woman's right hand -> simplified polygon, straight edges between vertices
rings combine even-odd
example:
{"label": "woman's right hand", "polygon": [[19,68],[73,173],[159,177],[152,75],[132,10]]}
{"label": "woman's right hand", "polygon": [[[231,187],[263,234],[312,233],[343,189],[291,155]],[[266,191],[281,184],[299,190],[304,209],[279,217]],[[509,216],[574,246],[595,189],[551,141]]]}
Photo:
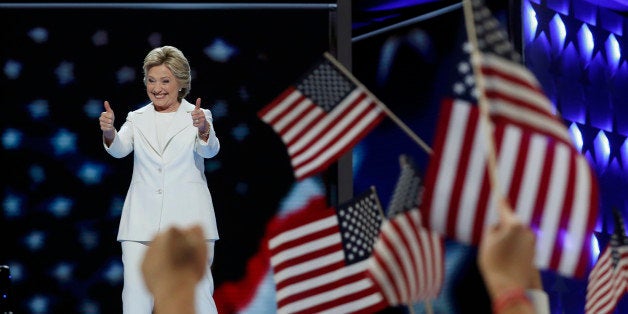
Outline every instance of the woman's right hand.
{"label": "woman's right hand", "polygon": [[115,129],[114,124],[115,116],[113,110],[112,110],[108,101],[104,101],[104,105],[105,111],[101,113],[100,118],[99,116],[100,127],[103,133],[103,136],[108,140],[113,140],[115,136]]}

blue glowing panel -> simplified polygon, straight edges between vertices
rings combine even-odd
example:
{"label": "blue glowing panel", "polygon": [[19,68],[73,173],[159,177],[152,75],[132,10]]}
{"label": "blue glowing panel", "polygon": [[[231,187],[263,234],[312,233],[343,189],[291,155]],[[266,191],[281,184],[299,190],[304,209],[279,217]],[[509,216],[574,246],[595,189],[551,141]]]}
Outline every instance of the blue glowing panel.
{"label": "blue glowing panel", "polygon": [[610,152],[609,143],[607,138],[604,132],[598,132],[594,142],[597,165],[600,169],[605,169],[608,164],[608,159]]}
{"label": "blue glowing panel", "polygon": [[620,49],[619,44],[614,34],[610,34],[605,44],[606,46],[607,57],[609,68],[609,72],[610,70],[613,74],[617,69],[621,57],[621,53]]}
{"label": "blue glowing panel", "polygon": [[580,151],[582,150],[583,142],[582,138],[582,134],[579,129],[576,123],[571,123],[568,129],[572,138],[572,140],[576,148]]}
{"label": "blue glowing panel", "polygon": [[537,26],[538,28],[537,14],[531,4],[527,1],[523,1],[522,6],[522,23],[523,41],[525,45],[526,45],[533,41],[535,37]]}
{"label": "blue glowing panel", "polygon": [[587,24],[583,24],[579,32],[579,50],[580,54],[583,58],[583,61],[585,64],[589,62],[591,58],[594,45],[593,36],[588,25]]}
{"label": "blue glowing panel", "polygon": [[550,23],[551,41],[552,47],[555,47],[555,52],[560,53],[563,47],[565,42],[566,32],[565,24],[560,15],[556,14]]}

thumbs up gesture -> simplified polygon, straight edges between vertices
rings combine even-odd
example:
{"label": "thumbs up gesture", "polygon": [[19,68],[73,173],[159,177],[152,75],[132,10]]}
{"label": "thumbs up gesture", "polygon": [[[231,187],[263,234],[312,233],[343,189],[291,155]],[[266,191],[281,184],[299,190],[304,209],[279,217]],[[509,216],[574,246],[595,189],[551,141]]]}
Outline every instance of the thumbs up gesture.
{"label": "thumbs up gesture", "polygon": [[101,113],[99,119],[100,127],[102,131],[105,138],[111,140],[115,137],[115,129],[114,124],[115,116],[113,110],[112,110],[108,101],[104,101],[104,107],[105,111]]}
{"label": "thumbs up gesture", "polygon": [[198,132],[200,136],[208,136],[210,127],[205,117],[205,115],[203,111],[200,106],[201,102],[201,98],[197,98],[195,107],[191,114],[193,125],[194,126],[198,128]]}

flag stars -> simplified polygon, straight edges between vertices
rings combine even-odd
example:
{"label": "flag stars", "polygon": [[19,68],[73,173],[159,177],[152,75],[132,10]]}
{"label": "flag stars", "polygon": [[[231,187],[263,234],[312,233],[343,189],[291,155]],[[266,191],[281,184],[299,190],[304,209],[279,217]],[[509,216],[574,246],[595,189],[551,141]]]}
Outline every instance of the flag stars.
{"label": "flag stars", "polygon": [[473,75],[469,74],[468,74],[464,77],[464,81],[467,87],[473,87],[475,84],[475,79]]}
{"label": "flag stars", "polygon": [[464,94],[466,89],[463,83],[458,82],[453,85],[453,90],[456,95],[460,95]]}
{"label": "flag stars", "polygon": [[313,71],[297,85],[297,88],[305,95],[328,112],[332,110],[340,100],[344,98],[348,93],[355,89],[355,85],[343,76],[338,74],[338,70],[329,62],[325,62]]}
{"label": "flag stars", "polygon": [[378,233],[382,220],[381,214],[379,210],[379,203],[375,195],[359,197],[359,199],[345,206],[340,206],[337,210],[337,214],[342,236],[346,259],[348,263],[354,263],[363,260],[369,256]]}
{"label": "flag stars", "polygon": [[458,65],[458,72],[461,74],[466,74],[470,72],[471,68],[469,63],[467,62],[460,62]]}

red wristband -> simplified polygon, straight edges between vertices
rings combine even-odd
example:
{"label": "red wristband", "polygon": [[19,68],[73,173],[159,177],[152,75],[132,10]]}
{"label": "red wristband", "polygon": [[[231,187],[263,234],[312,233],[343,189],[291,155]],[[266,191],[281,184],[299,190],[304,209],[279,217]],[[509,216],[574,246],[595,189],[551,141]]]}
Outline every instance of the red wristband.
{"label": "red wristband", "polygon": [[513,305],[521,302],[526,303],[532,307],[532,304],[526,293],[524,289],[520,288],[514,288],[505,291],[496,296],[492,302],[493,313],[497,314],[501,312],[505,309]]}

